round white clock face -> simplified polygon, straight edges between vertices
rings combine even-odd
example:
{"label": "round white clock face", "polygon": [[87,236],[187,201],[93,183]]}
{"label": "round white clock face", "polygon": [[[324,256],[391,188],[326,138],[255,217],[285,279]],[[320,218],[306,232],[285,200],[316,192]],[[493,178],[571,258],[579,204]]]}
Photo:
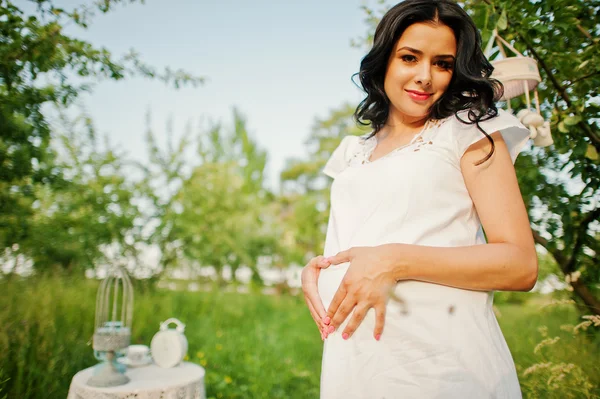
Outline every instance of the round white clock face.
{"label": "round white clock face", "polygon": [[183,359],[187,350],[187,345],[184,345],[185,338],[175,330],[168,330],[164,331],[160,331],[155,334],[151,342],[151,350],[154,361],[158,366],[166,368],[173,367],[180,363]]}

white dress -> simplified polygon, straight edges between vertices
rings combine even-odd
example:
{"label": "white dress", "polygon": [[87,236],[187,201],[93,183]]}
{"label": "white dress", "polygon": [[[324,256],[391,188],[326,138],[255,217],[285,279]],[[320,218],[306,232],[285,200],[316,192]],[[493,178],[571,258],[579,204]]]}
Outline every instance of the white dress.
{"label": "white dress", "polygon": [[[321,399],[390,399],[397,398],[440,399],[444,398],[477,399],[522,398],[514,363],[492,309],[493,292],[473,291],[417,281],[399,282],[388,304],[384,330],[380,342],[373,339],[375,314],[372,308],[352,337],[345,342],[341,336],[345,323],[325,340],[321,376]],[[460,160],[469,145],[486,138],[474,125],[464,125],[453,116],[440,121],[414,138],[410,144],[372,162],[367,161],[376,144],[376,138],[349,136],[344,138],[325,166],[324,173],[334,178],[331,190],[331,207],[324,252],[326,257],[355,246],[375,246],[388,243],[400,243],[444,247],[469,246],[486,243],[479,219],[461,174]],[[489,134],[500,130],[514,160],[528,139],[529,132],[512,114],[499,110],[499,116],[479,124]],[[327,309],[349,265],[345,263],[322,270],[318,284],[319,293]],[[461,119],[468,120],[463,112]]]}

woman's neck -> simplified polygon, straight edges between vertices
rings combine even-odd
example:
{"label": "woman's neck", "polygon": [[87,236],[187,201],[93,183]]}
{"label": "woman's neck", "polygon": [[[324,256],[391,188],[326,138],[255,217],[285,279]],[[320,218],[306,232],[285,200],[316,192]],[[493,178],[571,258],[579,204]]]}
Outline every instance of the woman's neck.
{"label": "woman's neck", "polygon": [[378,134],[379,138],[382,139],[388,137],[393,139],[402,137],[403,136],[412,136],[423,128],[429,118],[427,116],[417,117],[412,117],[396,113],[390,113],[388,119],[383,127]]}

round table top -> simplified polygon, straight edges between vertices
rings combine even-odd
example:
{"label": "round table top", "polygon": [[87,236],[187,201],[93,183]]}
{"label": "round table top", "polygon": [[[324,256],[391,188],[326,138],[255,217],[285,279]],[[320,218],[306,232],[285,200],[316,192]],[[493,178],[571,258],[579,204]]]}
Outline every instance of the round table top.
{"label": "round table top", "polygon": [[205,371],[202,367],[193,363],[184,362],[179,365],[171,368],[162,368],[154,364],[138,367],[127,368],[125,375],[131,380],[127,383],[119,386],[102,388],[89,386],[87,382],[92,375],[94,367],[87,368],[79,372],[73,377],[69,391],[68,399],[90,398],[120,398],[135,397],[139,399],[148,398],[180,398],[205,399],[204,379]]}

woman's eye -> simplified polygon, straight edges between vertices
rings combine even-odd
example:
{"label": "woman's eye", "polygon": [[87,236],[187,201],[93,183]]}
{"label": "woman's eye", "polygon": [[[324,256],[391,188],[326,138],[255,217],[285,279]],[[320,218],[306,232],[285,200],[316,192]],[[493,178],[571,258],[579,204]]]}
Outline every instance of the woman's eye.
{"label": "woman's eye", "polygon": [[448,70],[453,68],[453,64],[451,62],[443,61],[440,61],[436,62],[436,64],[437,66],[443,69]]}
{"label": "woman's eye", "polygon": [[416,57],[412,55],[404,55],[400,58],[405,62],[406,62],[410,63],[416,61]]}

